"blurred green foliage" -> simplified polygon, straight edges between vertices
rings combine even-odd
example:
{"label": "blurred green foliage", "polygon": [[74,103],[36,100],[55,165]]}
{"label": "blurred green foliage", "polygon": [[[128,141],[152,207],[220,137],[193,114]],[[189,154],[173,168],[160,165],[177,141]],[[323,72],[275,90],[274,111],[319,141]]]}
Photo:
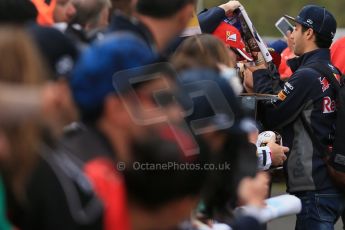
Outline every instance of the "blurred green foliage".
{"label": "blurred green foliage", "polygon": [[[265,36],[282,36],[275,27],[274,25],[277,20],[285,14],[296,16],[304,5],[311,4],[315,4],[319,5],[324,6],[334,15],[337,21],[339,27],[345,27],[345,19],[344,15],[345,5],[345,0],[313,0],[315,1],[307,0],[240,0],[241,3],[245,8],[249,16],[254,24],[260,35]],[[210,8],[227,2],[226,0],[203,0],[204,8]]]}

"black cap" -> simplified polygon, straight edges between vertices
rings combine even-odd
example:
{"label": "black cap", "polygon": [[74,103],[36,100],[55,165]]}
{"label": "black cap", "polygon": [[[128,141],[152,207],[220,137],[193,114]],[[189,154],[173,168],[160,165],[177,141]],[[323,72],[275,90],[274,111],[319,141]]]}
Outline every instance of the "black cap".
{"label": "black cap", "polygon": [[40,26],[33,23],[28,25],[27,29],[29,33],[32,37],[43,57],[48,65],[49,68],[54,75],[52,76],[55,79],[62,77],[69,77],[79,54],[76,46],[71,40],[58,30],[53,28]]}
{"label": "black cap", "polygon": [[303,7],[299,14],[296,18],[290,17],[292,16],[285,15],[285,17],[298,23],[308,28],[311,28],[323,38],[332,40],[334,37],[336,32],[337,24],[335,19],[333,15],[327,10],[323,7],[315,5],[308,5]]}

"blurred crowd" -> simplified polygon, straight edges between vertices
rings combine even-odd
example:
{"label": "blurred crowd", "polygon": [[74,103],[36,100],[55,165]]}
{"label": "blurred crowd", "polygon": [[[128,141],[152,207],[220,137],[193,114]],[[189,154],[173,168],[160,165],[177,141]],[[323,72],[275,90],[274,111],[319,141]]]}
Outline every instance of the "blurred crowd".
{"label": "blurred crowd", "polygon": [[[326,222],[329,230],[345,208],[344,197],[325,175],[325,165],[318,159],[312,144],[298,119],[297,113],[302,107],[308,109],[308,118],[321,141],[327,145],[334,130],[335,112],[330,106],[319,106],[327,93],[327,89],[312,84],[322,81],[307,79],[310,83],[296,81],[296,74],[303,75],[288,60],[294,58],[303,64],[313,52],[325,52],[325,63],[329,58],[332,40],[315,44],[315,34],[326,34],[333,24],[318,30],[318,24],[313,27],[303,24],[303,8],[296,20],[296,27],[283,38],[269,44],[274,64],[280,75],[279,84],[272,83],[265,61],[253,61],[253,54],[249,53],[239,31],[224,20],[242,5],[239,1],[233,1],[201,11],[198,17],[202,34],[185,37],[180,36],[195,13],[197,0],[0,0],[0,53],[3,57],[0,62],[0,230],[75,230],[88,229],[151,230],[264,229],[266,224],[260,217],[260,210],[265,207],[265,200],[270,196],[271,176],[273,171],[284,171],[289,192],[302,200],[302,211],[297,220],[296,229],[317,229]],[[304,212],[312,213],[302,199],[312,194],[332,196],[332,207],[322,204],[313,211],[328,210],[326,221],[320,217],[308,217]],[[345,72],[344,38],[332,45],[332,63],[341,71]],[[276,95],[252,108],[244,107],[241,98],[248,96],[257,97],[256,93]],[[251,212],[235,212],[239,206],[248,206]],[[319,120],[317,112],[327,114]],[[312,94],[308,85],[315,88]],[[321,17],[313,7],[316,17]]]}

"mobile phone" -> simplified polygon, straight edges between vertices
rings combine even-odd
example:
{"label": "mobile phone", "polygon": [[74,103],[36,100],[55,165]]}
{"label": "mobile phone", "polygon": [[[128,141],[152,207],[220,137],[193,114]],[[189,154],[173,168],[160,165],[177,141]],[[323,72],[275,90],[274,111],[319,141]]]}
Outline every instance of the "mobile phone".
{"label": "mobile phone", "polygon": [[284,17],[281,17],[275,24],[276,28],[281,32],[283,36],[286,36],[288,31],[292,32],[293,31],[293,27],[289,21]]}

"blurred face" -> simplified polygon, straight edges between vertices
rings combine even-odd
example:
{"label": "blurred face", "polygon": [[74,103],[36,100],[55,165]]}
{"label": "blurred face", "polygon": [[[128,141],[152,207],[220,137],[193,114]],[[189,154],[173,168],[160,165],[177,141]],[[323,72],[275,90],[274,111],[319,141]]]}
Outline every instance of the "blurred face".
{"label": "blurred face", "polygon": [[185,6],[175,15],[174,28],[174,30],[172,26],[170,31],[172,35],[172,37],[174,37],[182,32],[187,26],[190,21],[193,17],[194,11],[194,4],[189,4]]}
{"label": "blurred face", "polygon": [[99,14],[99,16],[96,23],[95,23],[93,19],[89,20],[88,24],[87,22],[84,28],[87,31],[91,31],[95,29],[102,29],[107,27],[109,23],[109,14],[111,9],[107,6],[103,8]]}
{"label": "blurred face", "polygon": [[304,54],[306,45],[305,38],[304,39],[305,34],[302,30],[302,26],[301,25],[297,23],[294,29],[294,30],[291,35],[291,38],[293,42],[293,48],[295,55],[299,56],[303,54]]}
{"label": "blurred face", "polygon": [[54,10],[54,20],[56,23],[61,22],[69,22],[72,20],[76,13],[76,9],[74,5],[72,4],[72,0],[57,0],[55,9]]}
{"label": "blurred face", "polygon": [[109,22],[109,13],[110,9],[107,7],[103,8],[103,9],[100,16],[99,26],[100,28],[104,28],[108,26]]}
{"label": "blurred face", "polygon": [[231,49],[227,49],[229,57],[230,57],[231,63],[229,63],[229,67],[235,67],[236,65],[237,56],[235,52]]}
{"label": "blurred face", "polygon": [[[173,94],[176,87],[175,83],[168,78],[162,76],[162,77],[141,88],[138,92],[138,95],[140,99],[142,111],[137,111],[144,116],[146,115],[150,118],[157,118],[157,122],[158,124],[161,117],[166,117],[166,121],[173,123],[180,123],[183,119],[182,113],[182,109],[179,104],[175,100]],[[157,94],[160,92],[165,94]]]}
{"label": "blurred face", "polygon": [[76,121],[78,116],[76,107],[74,104],[71,93],[68,83],[63,80],[53,82],[49,82],[44,86],[43,93],[43,104],[42,108],[43,112],[43,118],[47,126],[51,129],[52,133],[56,134],[58,136],[62,134],[64,126],[69,124],[74,121]]}
{"label": "blurred face", "polygon": [[[110,138],[113,138],[113,142],[115,142],[117,138],[128,138],[126,140],[131,141],[134,139],[144,137],[151,129],[155,129],[167,124],[180,124],[183,120],[182,108],[176,103],[170,101],[171,96],[170,92],[173,91],[174,84],[170,85],[169,86],[168,79],[161,78],[146,84],[133,92],[121,96],[121,99],[117,96],[110,96],[105,104],[105,107],[102,120],[106,121],[106,129],[111,129],[108,133]],[[130,158],[130,153],[120,150],[118,145],[114,147],[117,151],[118,158],[124,161],[128,161]],[[155,96],[159,92],[163,92],[168,95],[160,95],[157,102]],[[116,133],[112,132],[116,127],[116,132],[121,132],[121,137]]]}
{"label": "blurred face", "polygon": [[242,74],[243,80],[243,85],[247,93],[254,93],[253,84],[253,75],[252,70],[251,72],[250,67],[249,69],[245,63],[243,66]]}

